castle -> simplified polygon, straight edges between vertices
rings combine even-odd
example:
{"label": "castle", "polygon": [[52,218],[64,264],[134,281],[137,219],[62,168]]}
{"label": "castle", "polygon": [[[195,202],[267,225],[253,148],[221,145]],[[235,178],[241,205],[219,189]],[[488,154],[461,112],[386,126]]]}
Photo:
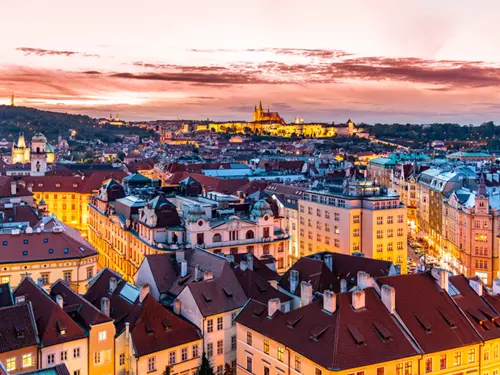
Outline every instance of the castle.
{"label": "castle", "polygon": [[268,111],[266,112],[264,111],[262,106],[262,102],[259,102],[259,107],[255,106],[254,111],[253,118],[253,122],[267,122],[280,123],[285,124],[284,120],[282,119],[278,113],[279,112],[270,112],[270,108],[268,106]]}
{"label": "castle", "polygon": [[45,136],[39,132],[34,135],[32,139],[31,148],[27,146],[25,139],[24,133],[20,132],[17,143],[13,143],[12,148],[12,164],[21,163],[21,164],[32,163],[34,158],[34,160],[40,162],[42,154],[44,154],[43,159],[48,163],[55,163],[55,153],[53,147],[48,142]]}

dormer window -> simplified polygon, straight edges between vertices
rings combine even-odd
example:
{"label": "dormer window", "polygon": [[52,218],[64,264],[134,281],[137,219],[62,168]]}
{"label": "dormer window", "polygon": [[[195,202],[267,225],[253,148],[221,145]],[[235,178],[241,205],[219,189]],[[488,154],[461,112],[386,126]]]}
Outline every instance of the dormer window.
{"label": "dormer window", "polygon": [[57,321],[57,328],[60,336],[66,335],[67,329],[65,322],[61,320]]}

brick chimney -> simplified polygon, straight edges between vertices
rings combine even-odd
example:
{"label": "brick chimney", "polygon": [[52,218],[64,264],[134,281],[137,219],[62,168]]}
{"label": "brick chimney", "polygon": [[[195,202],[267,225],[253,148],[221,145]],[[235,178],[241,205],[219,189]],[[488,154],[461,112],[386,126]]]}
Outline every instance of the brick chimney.
{"label": "brick chimney", "polygon": [[187,274],[187,262],[186,260],[182,260],[181,263],[181,277],[185,277]]}
{"label": "brick chimney", "polygon": [[301,285],[301,306],[305,306],[310,304],[311,302],[312,304],[313,296],[312,286],[309,280],[307,283],[306,281],[302,281],[300,287]]}
{"label": "brick chimney", "polygon": [[268,317],[272,317],[276,311],[280,310],[281,306],[281,302],[279,298],[273,298],[268,301]]}
{"label": "brick chimney", "polygon": [[291,293],[295,293],[295,291],[299,283],[299,272],[296,270],[291,270],[289,274],[290,287],[290,291]]}
{"label": "brick chimney", "polygon": [[392,287],[388,285],[383,285],[381,289],[381,298],[383,303],[392,315],[393,314],[395,313],[395,306],[396,302],[395,297],[395,289]]}
{"label": "brick chimney", "polygon": [[442,289],[448,292],[448,276],[449,276],[448,272],[444,269],[433,268],[431,272],[433,277],[437,280],[436,281],[440,287]]}
{"label": "brick chimney", "polygon": [[323,292],[323,310],[331,314],[333,314],[336,310],[336,295],[333,291],[327,290]]}
{"label": "brick chimney", "polygon": [[365,308],[365,291],[363,290],[357,290],[352,293],[352,305],[355,310],[357,310]]}
{"label": "brick chimney", "polygon": [[480,296],[482,296],[483,292],[483,285],[480,280],[470,279],[469,282],[470,287]]}
{"label": "brick chimney", "polygon": [[101,312],[105,315],[109,317],[110,315],[110,301],[108,298],[104,297],[101,300]]}

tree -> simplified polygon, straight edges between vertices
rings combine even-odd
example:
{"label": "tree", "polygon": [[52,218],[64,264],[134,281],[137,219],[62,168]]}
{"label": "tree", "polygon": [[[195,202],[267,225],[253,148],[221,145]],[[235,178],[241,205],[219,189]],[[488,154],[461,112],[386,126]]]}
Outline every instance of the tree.
{"label": "tree", "polygon": [[117,154],[117,158],[122,161],[124,161],[125,155],[123,151],[119,151]]}
{"label": "tree", "polygon": [[235,375],[235,373],[233,369],[229,363],[226,363],[224,369],[223,375]]}
{"label": "tree", "polygon": [[171,375],[171,368],[168,364],[165,368],[165,369],[162,374],[163,375]]}
{"label": "tree", "polygon": [[198,372],[198,375],[215,375],[213,369],[210,365],[210,363],[206,356],[205,352],[203,352],[201,364],[200,368]]}

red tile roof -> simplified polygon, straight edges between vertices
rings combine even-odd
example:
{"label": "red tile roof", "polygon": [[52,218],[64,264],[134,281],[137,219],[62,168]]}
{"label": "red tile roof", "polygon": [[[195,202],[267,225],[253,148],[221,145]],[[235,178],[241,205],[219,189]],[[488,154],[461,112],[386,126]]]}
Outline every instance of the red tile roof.
{"label": "red tile roof", "polygon": [[[51,298],[49,294],[43,289],[37,286],[30,277],[26,277],[15,290],[14,297],[24,296],[26,301],[30,301],[32,305],[41,343],[45,346],[49,346],[80,339],[86,337],[84,330],[55,302]],[[64,335],[63,330],[66,330]]]}
{"label": "red tile roof", "polygon": [[17,182],[16,189],[16,194],[14,195],[12,194],[11,187],[11,182],[15,180],[12,177],[0,176],[0,198],[14,197],[32,197],[33,193],[18,183]]}
{"label": "red tile roof", "polygon": [[[376,282],[381,286],[388,285],[395,288],[396,311],[419,345],[425,353],[430,353],[480,343],[480,338],[448,293],[440,288],[433,277],[429,272],[415,274],[376,278]],[[425,302],[420,298],[414,298],[421,295]]]}
{"label": "red tile roof", "polygon": [[[297,352],[323,367],[336,371],[359,367],[418,355],[417,351],[396,323],[383,304],[373,288],[366,288],[365,293],[365,308],[354,310],[352,306],[352,292],[336,294],[336,311],[332,314],[324,312],[322,301],[312,303],[301,308],[285,313],[277,311],[272,318],[268,317],[267,305],[254,301],[249,302],[236,318],[237,322],[268,337]],[[380,333],[377,327],[382,327],[384,333]]]}
{"label": "red tile roof", "polygon": [[15,305],[0,308],[0,330],[1,334],[0,347],[0,353],[3,353],[27,347],[38,345],[38,337],[32,308],[30,303],[23,303]]}

